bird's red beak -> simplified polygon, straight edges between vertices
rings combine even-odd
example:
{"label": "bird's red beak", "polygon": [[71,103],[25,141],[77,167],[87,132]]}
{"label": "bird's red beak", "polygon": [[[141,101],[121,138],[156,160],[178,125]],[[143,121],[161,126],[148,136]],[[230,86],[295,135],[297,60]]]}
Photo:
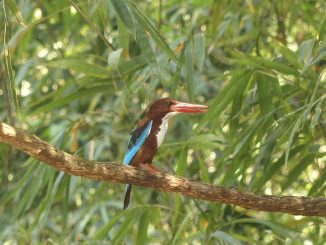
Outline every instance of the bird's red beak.
{"label": "bird's red beak", "polygon": [[178,101],[175,105],[171,106],[171,110],[174,112],[185,113],[198,113],[207,112],[207,108],[209,108],[205,105],[194,104],[179,102]]}

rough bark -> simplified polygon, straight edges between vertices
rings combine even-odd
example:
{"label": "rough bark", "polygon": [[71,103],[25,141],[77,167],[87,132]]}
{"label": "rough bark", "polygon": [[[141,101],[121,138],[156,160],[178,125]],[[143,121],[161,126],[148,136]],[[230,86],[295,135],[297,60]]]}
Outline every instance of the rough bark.
{"label": "rough bark", "polygon": [[85,160],[66,153],[43,141],[36,136],[32,135],[8,125],[0,122],[0,142],[6,143],[51,166],[68,174],[95,180],[121,183],[125,183],[152,188],[161,191],[179,193],[192,198],[227,204],[260,211],[279,212],[296,215],[311,216],[326,216],[326,198],[314,198],[299,196],[279,196],[256,194],[251,192],[230,187],[220,187],[163,173],[158,173],[154,175],[144,170],[113,162],[108,163]]}

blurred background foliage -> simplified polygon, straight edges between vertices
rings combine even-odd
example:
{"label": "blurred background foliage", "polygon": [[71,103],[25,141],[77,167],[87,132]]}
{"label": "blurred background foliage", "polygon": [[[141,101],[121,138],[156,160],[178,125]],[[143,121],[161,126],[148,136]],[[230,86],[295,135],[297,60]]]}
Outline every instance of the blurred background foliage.
{"label": "blurred background foliage", "polygon": [[[0,58],[0,119],[30,132],[66,151],[88,159],[121,162],[130,132],[148,104],[157,98],[168,96],[184,101],[209,104],[209,112],[204,115],[179,116],[173,120],[169,133],[154,162],[162,170],[213,184],[237,187],[261,193],[283,195],[325,196],[326,128],[324,110],[325,106],[326,2],[319,0],[292,0],[288,1],[250,0],[244,1],[114,0],[80,1],[47,0],[2,0],[0,16],[1,29]],[[0,241],[4,244],[72,244],[76,243],[99,244],[324,244],[326,237],[325,219],[259,212],[187,198],[176,194],[162,193],[139,187],[134,188],[131,206],[126,212],[122,210],[124,186],[119,184],[102,183],[64,174],[36,161],[2,143],[0,147],[1,175],[0,200]]]}

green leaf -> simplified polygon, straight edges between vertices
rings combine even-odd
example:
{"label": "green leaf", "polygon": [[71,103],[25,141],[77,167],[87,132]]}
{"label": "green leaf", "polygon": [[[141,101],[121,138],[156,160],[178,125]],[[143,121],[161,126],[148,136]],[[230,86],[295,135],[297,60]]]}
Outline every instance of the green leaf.
{"label": "green leaf", "polygon": [[84,61],[80,59],[59,59],[57,60],[48,62],[47,65],[50,67],[69,69],[79,72],[92,77],[103,78],[108,78],[110,73],[110,70],[104,67]]}
{"label": "green leaf", "polygon": [[[120,73],[124,76],[130,75],[130,74],[135,72],[139,70],[145,66],[146,64],[146,58],[143,56],[136,56],[138,57],[133,57],[133,59],[129,61],[123,62],[120,64],[118,69]],[[110,78],[114,79],[118,77],[119,79],[119,75],[117,74],[110,76]]]}
{"label": "green leaf", "polygon": [[136,31],[135,26],[135,21],[133,15],[126,4],[124,0],[111,0],[112,3],[119,17],[126,27],[130,30],[132,35],[134,35]]}
{"label": "green leaf", "polygon": [[256,73],[256,81],[257,85],[258,99],[260,107],[261,114],[264,115],[265,115],[274,111],[273,102],[272,98],[273,100],[272,88],[270,84],[270,80],[272,80],[270,77],[263,75],[259,73]]}
{"label": "green leaf", "polygon": [[152,68],[154,74],[159,75],[160,73],[160,68],[157,62],[155,54],[153,49],[152,48],[149,40],[148,37],[142,28],[139,27],[141,26],[136,26],[136,39],[137,43],[140,47],[141,48],[141,52],[143,56],[146,60],[148,65]]}
{"label": "green leaf", "polygon": [[311,39],[307,40],[306,40],[301,43],[298,50],[298,55],[299,59],[305,64],[306,67],[312,60],[312,54],[313,48],[315,44],[315,40]]}
{"label": "green leaf", "polygon": [[200,168],[200,173],[199,171],[200,176],[200,180],[207,183],[210,183],[210,181],[207,167],[204,162],[201,158],[198,158],[196,159],[199,164]]}
{"label": "green leaf", "polygon": [[122,49],[118,49],[118,50],[113,51],[109,54],[108,59],[108,64],[109,66],[112,70],[117,68],[119,63],[122,51]]}
{"label": "green leaf", "polygon": [[317,94],[317,90],[319,86],[320,82],[322,78],[322,74],[320,74],[320,75],[316,82],[315,83],[313,92],[310,98],[308,96],[306,100],[308,100],[309,98],[309,102],[307,106],[305,106],[305,109],[295,122],[290,134],[288,144],[286,148],[285,160],[286,162],[287,163],[289,152],[294,139],[295,135],[299,130],[302,125],[307,121],[308,117],[308,116],[311,112],[313,105],[317,103],[318,100],[315,100]]}
{"label": "green leaf", "polygon": [[[225,110],[228,105],[232,102],[235,97],[239,96],[239,94],[244,93],[246,92],[245,87],[246,89],[247,84],[250,83],[250,78],[252,74],[250,71],[246,70],[239,70],[235,72],[230,80],[218,96],[217,96],[209,103],[209,107],[208,111],[204,117],[202,121],[204,122],[207,121],[213,121],[214,119],[219,117],[223,110]],[[203,125],[206,125],[204,123],[200,123],[198,129],[199,131]],[[214,125],[213,124],[212,129],[214,129]]]}
{"label": "green leaf", "polygon": [[316,127],[319,122],[320,117],[321,115],[322,109],[321,107],[324,100],[326,96],[325,95],[320,98],[319,97],[319,102],[317,104],[315,108],[315,112],[312,117],[311,121],[310,128],[313,129]]}
{"label": "green leaf", "polygon": [[323,196],[324,193],[323,190],[324,189],[326,188],[326,173],[325,169],[319,169],[319,176],[313,184],[308,193],[308,196],[313,196],[317,197],[319,196]]}
{"label": "green leaf", "polygon": [[136,218],[139,214],[139,208],[133,208],[135,209],[130,209],[130,212],[128,209],[128,212],[125,212],[125,219],[121,223],[114,236],[113,237],[113,243],[116,244],[120,244],[121,242],[129,231],[131,226],[134,222]]}
{"label": "green leaf", "polygon": [[[37,195],[40,191],[40,190],[43,186],[43,178],[39,177],[41,178],[36,178],[35,181],[31,181],[31,184],[27,190],[25,191],[20,199],[15,211],[14,217],[16,218],[25,210],[30,208]],[[44,176],[44,174],[46,170],[46,166],[39,165],[35,170],[34,175],[35,176]]]}
{"label": "green leaf", "polygon": [[261,224],[266,226],[270,228],[279,235],[285,238],[292,238],[296,232],[295,230],[281,224],[271,221],[267,221],[259,219],[248,218],[244,218],[242,219],[238,219],[231,223],[243,224],[246,223]]}
{"label": "green leaf", "polygon": [[221,143],[221,139],[218,135],[211,134],[207,133],[209,134],[204,134],[194,135],[190,137],[187,141],[181,141],[177,142],[165,143],[162,147],[162,148],[166,148],[168,149],[172,147],[177,147],[177,146],[181,147],[185,147],[197,150],[205,150],[214,149],[219,147]]}
{"label": "green leaf", "polygon": [[187,150],[183,148],[184,149],[180,149],[180,153],[179,151],[177,162],[176,160],[175,171],[176,175],[182,176],[184,173],[186,168],[187,160],[186,162],[187,156]]}
{"label": "green leaf", "polygon": [[193,100],[194,98],[194,80],[193,63],[193,59],[191,43],[188,43],[187,47],[185,49],[185,59],[186,77],[186,81],[188,85],[188,93],[190,100]]}
{"label": "green leaf", "polygon": [[63,178],[62,184],[63,188],[62,189],[64,190],[61,190],[63,195],[63,199],[62,214],[62,225],[64,234],[66,237],[68,232],[67,228],[68,224],[69,204],[70,194],[69,189],[70,191],[71,176],[69,175],[65,175]]}
{"label": "green leaf", "polygon": [[105,224],[101,227],[94,233],[92,237],[97,240],[104,240],[105,238],[112,229],[123,216],[126,215],[124,211],[121,211],[112,217],[110,221]]}
{"label": "green leaf", "polygon": [[[6,197],[3,202],[4,202],[4,205],[11,200],[16,197],[23,196],[23,191],[26,187],[25,188],[26,183],[29,183],[31,178],[32,178],[34,172],[35,172],[39,165],[36,160],[31,157],[30,157],[22,164],[25,165],[24,169],[27,166],[30,166],[26,169],[25,169],[24,173],[19,179],[16,183],[16,185],[14,189]],[[16,211],[18,210],[14,210],[18,213],[20,213]]]}
{"label": "green leaf", "polygon": [[221,139],[219,136],[212,134],[201,134],[199,135],[194,135],[189,138],[185,143],[189,145],[190,145],[191,148],[196,149],[211,149],[218,148],[219,145],[221,141]]}
{"label": "green leaf", "polygon": [[[301,65],[297,55],[296,53],[287,47],[282,45],[279,45],[278,48],[278,49],[284,58],[292,65],[297,68],[299,68],[303,66]],[[276,43],[278,44],[280,43]]]}
{"label": "green leaf", "polygon": [[[261,147],[260,147],[258,156],[256,158],[255,164],[258,168],[263,166],[264,170],[262,174],[265,175],[266,173],[266,168],[267,170],[270,165],[272,165],[273,154],[273,150],[277,147],[277,140],[282,132],[281,128],[277,128],[271,132],[263,142]],[[253,180],[255,176],[253,174]]]}
{"label": "green leaf", "polygon": [[181,65],[180,61],[174,53],[170,48],[158,31],[151,23],[149,19],[139,11],[135,4],[136,3],[131,2],[131,4],[129,5],[132,10],[134,15],[138,22],[142,27],[143,28],[150,33],[152,38],[154,39],[156,44],[175,62],[179,65]]}
{"label": "green leaf", "polygon": [[196,65],[199,71],[202,71],[204,65],[205,59],[205,45],[206,47],[205,41],[205,37],[203,33],[196,33],[194,36],[194,56]]}
{"label": "green leaf", "polygon": [[177,226],[181,213],[180,211],[183,206],[181,206],[182,202],[181,197],[179,194],[172,194],[172,199],[174,204],[172,208],[173,211],[171,217],[170,216],[171,222],[173,227],[177,227]]}
{"label": "green leaf", "polygon": [[230,17],[222,21],[218,27],[217,38],[219,39],[224,35],[225,35],[227,31],[230,27],[232,25],[233,19],[234,18]]}
{"label": "green leaf", "polygon": [[13,15],[16,17],[17,21],[25,26],[23,18],[18,6],[14,0],[4,0],[4,4],[8,6]]}
{"label": "green leaf", "polygon": [[105,85],[107,84],[98,84],[100,85],[96,85],[88,87],[84,87],[79,89],[75,92],[73,92],[68,95],[52,101],[36,108],[31,112],[30,113],[34,115],[41,113],[49,112],[53,110],[61,107],[75,100],[91,96],[95,94],[102,93],[108,93],[112,86],[111,84]]}
{"label": "green leaf", "polygon": [[[142,43],[142,41],[138,41],[136,37],[140,35],[139,30],[142,30],[142,33],[145,29],[149,33],[154,40],[157,45],[173,60],[180,65],[180,63],[178,59],[174,53],[170,48],[158,31],[146,16],[141,13],[133,2],[127,2],[123,0],[112,0],[112,3],[119,17],[134,37],[138,42],[138,44],[143,44],[143,49],[145,48],[145,44]],[[134,17],[138,21],[135,23]],[[142,34],[141,36],[147,37]],[[148,41],[146,38],[146,44]],[[150,48],[150,46],[146,45]],[[145,40],[144,38],[141,39]]]}
{"label": "green leaf", "polygon": [[[231,184],[230,181],[233,182],[237,176],[243,174],[244,169],[241,170],[243,171],[237,171],[242,168],[241,167],[243,168],[244,160],[244,158],[249,150],[250,150],[250,145],[252,145],[253,138],[257,135],[260,130],[266,128],[266,124],[269,125],[268,122],[268,117],[263,117],[256,120],[256,121],[252,126],[252,127],[245,130],[238,136],[239,140],[234,142],[234,144],[229,148],[233,151],[229,154],[232,158],[232,162],[228,168],[226,172],[222,181],[223,184]],[[235,176],[233,177],[231,179],[231,176]]]}
{"label": "green leaf", "polygon": [[191,219],[192,213],[190,212],[188,212],[186,216],[185,215],[181,223],[176,230],[175,234],[174,234],[172,242],[170,243],[171,245],[178,244],[176,243],[180,240],[182,240],[182,236],[185,231],[184,231],[189,224],[191,223]]}
{"label": "green leaf", "polygon": [[240,118],[241,112],[243,105],[243,101],[245,97],[245,94],[241,93],[233,99],[232,106],[229,118],[230,123],[229,124],[230,130],[229,128],[230,136],[233,135],[235,136],[238,132],[239,127],[240,129]]}
{"label": "green leaf", "polygon": [[283,191],[289,187],[291,185],[298,180],[299,177],[302,173],[309,165],[314,163],[315,155],[316,154],[308,154],[299,162],[296,165],[289,173],[286,179],[286,182],[282,185],[282,189]]}
{"label": "green leaf", "polygon": [[[52,205],[60,183],[63,177],[64,173],[60,172],[56,177],[55,174],[55,170],[47,166],[46,165],[47,169],[48,167],[46,175],[43,176],[44,180],[48,183],[46,192],[47,194],[38,206],[38,207],[35,213],[35,218],[33,222],[29,227],[29,232],[31,232],[37,225],[40,229],[46,223],[48,215],[50,214]],[[41,218],[42,215],[42,220]]]}
{"label": "green leaf", "polygon": [[[263,174],[260,178],[256,179],[254,183],[252,188],[256,190],[261,190],[268,181],[272,179],[273,176],[278,174],[281,170],[281,169],[285,164],[285,155],[283,155],[279,157],[277,161],[273,162],[270,166],[265,169],[264,170]],[[307,145],[299,145],[290,151],[288,160],[290,160],[297,154],[305,150],[306,146]]]}
{"label": "green leaf", "polygon": [[282,74],[293,75],[297,76],[299,75],[299,71],[298,70],[293,68],[286,64],[282,63],[281,63],[277,60],[270,60],[263,58],[259,57],[251,56],[238,52],[231,52],[234,57],[232,61],[236,64],[245,65],[249,65],[252,67],[257,69],[257,68],[265,70],[267,69],[271,69],[281,73]]}
{"label": "green leaf", "polygon": [[128,30],[128,29],[123,23],[120,17],[118,16],[117,20],[119,35],[119,40],[120,48],[121,46],[124,50],[128,50],[129,46],[129,42],[130,36]]}
{"label": "green leaf", "polygon": [[139,225],[137,226],[141,228],[139,230],[138,228],[137,239],[135,244],[140,245],[147,244],[148,242],[148,238],[147,234],[150,221],[152,217],[151,214],[150,209],[145,209],[140,216],[139,221]]}
{"label": "green leaf", "polygon": [[210,235],[212,236],[210,237],[214,237],[217,238],[221,243],[222,241],[225,242],[226,244],[233,245],[241,245],[242,243],[238,240],[232,236],[227,233],[226,233],[222,231],[216,231]]}
{"label": "green leaf", "polygon": [[0,73],[3,92],[1,89],[1,93],[2,91],[4,95],[4,101],[5,99],[7,105],[6,109],[7,117],[10,123],[14,123],[14,120],[16,116],[16,113],[19,112],[19,103],[18,99],[15,85],[13,75],[13,71],[12,69],[11,58],[8,50],[5,51],[8,52],[8,55],[5,55],[4,60],[5,60],[5,64],[6,72],[1,71],[3,70],[1,62],[0,65]]}
{"label": "green leaf", "polygon": [[92,217],[94,216],[96,211],[99,209],[99,205],[94,205],[87,210],[83,210],[83,211],[77,226],[74,228],[76,233],[78,234],[82,233],[85,229],[86,226],[92,221]]}
{"label": "green leaf", "polygon": [[290,134],[286,148],[285,153],[285,164],[287,165],[288,160],[289,156],[289,153],[291,149],[292,144],[294,140],[296,133],[298,133],[299,130],[304,119],[301,115],[295,122],[291,130]]}

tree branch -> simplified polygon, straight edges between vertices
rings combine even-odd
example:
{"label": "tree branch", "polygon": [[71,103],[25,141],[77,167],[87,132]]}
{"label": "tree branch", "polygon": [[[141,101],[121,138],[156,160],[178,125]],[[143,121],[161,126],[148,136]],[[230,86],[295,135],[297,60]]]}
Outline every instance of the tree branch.
{"label": "tree branch", "polygon": [[178,193],[193,198],[200,199],[232,205],[236,205],[244,208],[262,211],[278,212],[287,213],[295,215],[314,216],[326,216],[326,198],[317,198],[290,196],[277,196],[257,194],[247,191],[229,187],[220,187],[167,174],[162,173],[152,174],[147,171],[118,163],[106,163],[86,160],[71,155],[58,149],[34,136],[6,124],[0,122],[0,141],[10,145],[47,164],[57,169],[73,175],[96,180],[123,183],[128,183],[141,186],[148,187],[161,191]]}

